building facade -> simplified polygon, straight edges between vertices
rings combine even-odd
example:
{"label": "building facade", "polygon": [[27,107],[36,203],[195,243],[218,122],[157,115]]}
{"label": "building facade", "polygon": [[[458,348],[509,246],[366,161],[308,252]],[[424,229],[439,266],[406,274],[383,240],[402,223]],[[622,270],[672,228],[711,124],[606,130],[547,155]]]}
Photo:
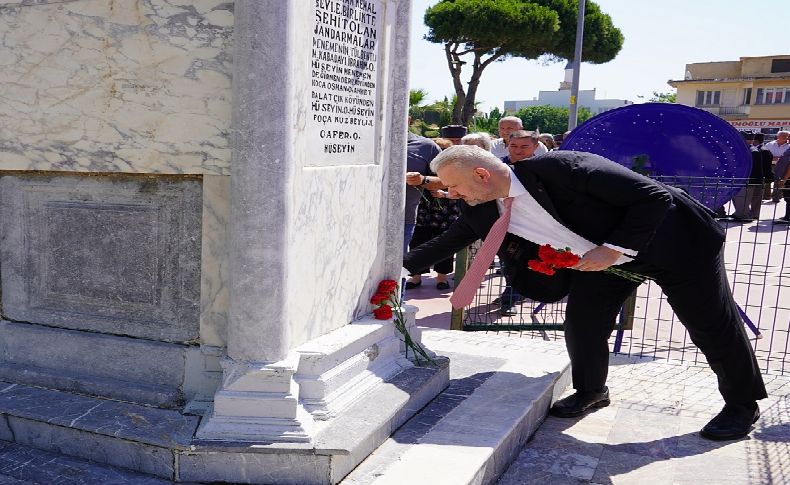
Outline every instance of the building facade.
{"label": "building facade", "polygon": [[[527,107],[548,105],[558,107],[568,107],[570,103],[572,71],[572,63],[569,62],[566,66],[565,71],[565,79],[560,84],[559,90],[555,91],[539,91],[538,98],[531,100],[516,100],[504,102],[504,110],[509,113],[513,113]],[[633,104],[632,101],[620,99],[596,99],[596,90],[579,90],[577,104],[579,107],[588,108],[595,115],[622,106]]]}
{"label": "building facade", "polygon": [[669,85],[677,89],[677,103],[704,109],[723,118],[740,131],[762,132],[770,138],[778,131],[790,129],[790,55],[756,57],[742,57],[737,61],[712,62],[687,64],[684,80],[668,80]]}

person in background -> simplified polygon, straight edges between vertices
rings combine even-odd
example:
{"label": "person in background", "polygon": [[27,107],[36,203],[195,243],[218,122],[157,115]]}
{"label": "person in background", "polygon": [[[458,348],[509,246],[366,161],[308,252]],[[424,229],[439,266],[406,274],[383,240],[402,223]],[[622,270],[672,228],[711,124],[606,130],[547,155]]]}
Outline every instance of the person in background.
{"label": "person in background", "polygon": [[782,195],[785,202],[785,215],[774,220],[774,224],[790,224],[790,187],[787,182],[790,177],[790,150],[786,150],[779,158],[776,165],[776,181],[781,182],[780,189]]}
{"label": "person in background", "polygon": [[556,149],[559,150],[563,141],[564,137],[564,135],[562,134],[558,134],[554,136],[554,138],[556,145]]}
{"label": "person in background", "polygon": [[485,150],[490,151],[492,146],[491,139],[487,133],[477,132],[468,134],[460,140],[460,144],[471,145],[475,145],[480,147]]}
{"label": "person in background", "polygon": [[[534,131],[518,130],[511,133],[508,148],[509,155],[501,159],[507,164],[512,167],[529,159],[535,156],[540,143],[538,133]],[[518,313],[514,307],[524,301],[524,297],[514,288],[510,275],[512,272],[506,268],[507,263],[501,260],[502,270],[506,285],[500,296],[494,299],[493,303],[500,305],[500,312],[502,316],[514,316]]]}
{"label": "person in background", "polygon": [[735,210],[730,217],[733,221],[748,222],[759,218],[763,197],[764,184],[767,179],[765,170],[770,170],[771,156],[769,151],[761,149],[763,138],[762,134],[743,133],[746,144],[750,147],[752,166],[747,184],[736,194],[732,201]]}
{"label": "person in background", "polygon": [[570,129],[562,134],[559,134],[555,136],[555,141],[557,144],[557,149],[561,149],[562,148],[562,144],[567,140],[571,133]]}
{"label": "person in background", "polygon": [[[443,233],[450,224],[458,217],[459,213],[456,200],[434,197],[435,191],[444,187],[435,185],[431,182],[439,179],[432,173],[426,179],[425,187],[431,190],[424,191],[417,210],[416,224],[410,247],[416,247]],[[442,137],[435,140],[436,144],[442,149],[461,143],[464,138],[472,136],[466,134],[466,128],[458,125],[450,125],[442,128],[440,132]],[[453,272],[453,255],[432,264],[436,275],[436,288],[441,291],[450,290],[449,274]],[[429,272],[431,268],[427,267],[412,273],[404,285],[406,290],[417,288],[422,285],[422,274]],[[471,137],[476,140],[481,137]]]}
{"label": "person in background", "polygon": [[539,155],[539,149],[541,145],[539,139],[539,134],[534,131],[518,130],[510,134],[508,146],[508,155],[501,160],[511,166],[516,163]]}
{"label": "person in background", "polygon": [[[417,210],[423,193],[423,189],[428,187],[428,176],[430,172],[429,164],[441,151],[437,144],[427,138],[409,132],[407,136],[407,165],[404,222],[404,236],[403,249],[406,254],[415,229]],[[434,181],[439,183],[436,187],[441,186],[437,176]],[[411,124],[411,116],[408,123]]]}
{"label": "person in background", "polygon": [[453,146],[454,146],[454,143],[450,140],[446,138],[440,138],[434,138],[433,141],[438,145],[441,150],[444,150]]}
{"label": "person in background", "polygon": [[453,145],[458,145],[463,137],[466,136],[468,131],[466,127],[461,125],[449,125],[443,126],[440,130],[440,137],[447,139],[451,141]]}
{"label": "person in background", "polygon": [[552,134],[546,133],[541,133],[539,136],[539,141],[544,144],[549,151],[557,150],[558,146]]}
{"label": "person in background", "polygon": [[784,171],[779,172],[778,161],[781,156],[785,154],[790,146],[790,131],[783,131],[778,132],[776,135],[776,139],[764,145],[764,149],[769,151],[772,156],[772,163],[775,168],[775,175],[774,188],[771,194],[771,200],[774,202],[779,202],[781,198],[783,184],[780,180]]}
{"label": "person in background", "polygon": [[[515,116],[506,116],[499,120],[499,138],[492,140],[492,145],[491,152],[496,156],[501,159],[508,155],[508,147],[510,136],[514,131],[523,130],[523,123],[521,119]],[[541,143],[536,154],[540,154],[548,152],[546,146]]]}

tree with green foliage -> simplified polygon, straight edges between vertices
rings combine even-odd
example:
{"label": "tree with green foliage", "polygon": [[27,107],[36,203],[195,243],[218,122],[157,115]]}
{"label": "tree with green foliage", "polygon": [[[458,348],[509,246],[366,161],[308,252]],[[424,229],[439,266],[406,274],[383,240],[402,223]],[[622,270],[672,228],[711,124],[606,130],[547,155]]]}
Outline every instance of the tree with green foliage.
{"label": "tree with green foliage", "polygon": [[651,102],[672,103],[676,103],[677,96],[677,92],[671,92],[661,93],[654,91],[653,96],[649,101]]}
{"label": "tree with green foliage", "polygon": [[494,107],[488,114],[476,115],[472,120],[470,127],[470,132],[486,132],[498,138],[499,121],[504,115],[499,109],[498,107]]}
{"label": "tree with green foliage", "polygon": [[[564,133],[567,129],[568,124],[569,108],[546,105],[539,105],[520,109],[519,111],[514,114],[522,120],[525,129],[530,130],[538,130],[543,133],[549,133],[553,134]],[[587,107],[580,107],[578,111],[578,121],[581,123],[592,117],[592,112]]]}
{"label": "tree with green foliage", "polygon": [[419,104],[424,101],[428,93],[423,90],[410,90],[410,102],[409,113],[412,118],[412,123],[409,129],[416,134],[428,137],[437,137],[439,134],[440,127],[450,124],[452,113],[452,108],[455,98],[449,99],[445,97],[441,100],[425,105]]}
{"label": "tree with green foliage", "polygon": [[[559,62],[563,59],[572,59],[574,52],[578,0],[442,0],[425,11],[424,22],[430,29],[425,38],[431,42],[444,44],[447,63],[452,76],[457,99],[453,107],[452,120],[454,124],[468,125],[475,113],[475,100],[482,73],[491,63],[513,57]],[[610,16],[600,11],[597,4],[587,1],[584,22],[584,38],[582,60],[594,63],[608,62],[616,56],[623,44],[623,35],[612,23]],[[470,57],[472,72],[465,90],[461,79],[462,68]]]}
{"label": "tree with green foliage", "polygon": [[409,90],[409,108],[416,108],[420,107],[425,100],[427,96],[428,92],[422,89],[415,90]]}

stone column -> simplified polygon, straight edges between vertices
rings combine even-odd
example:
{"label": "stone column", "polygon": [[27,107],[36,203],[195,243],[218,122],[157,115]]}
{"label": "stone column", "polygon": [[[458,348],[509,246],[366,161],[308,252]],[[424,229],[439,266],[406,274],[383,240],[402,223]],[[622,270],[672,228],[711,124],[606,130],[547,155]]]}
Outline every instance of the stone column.
{"label": "stone column", "polygon": [[286,295],[287,275],[287,229],[292,175],[291,114],[292,98],[288,96],[291,74],[287,68],[290,47],[289,32],[291,2],[284,3],[278,0],[240,0],[235,3],[235,56],[233,82],[230,245],[230,303],[227,353],[230,358],[240,361],[275,362],[285,357],[289,349]]}
{"label": "stone column", "polygon": [[298,363],[298,355],[289,356],[288,307],[286,302],[289,199],[292,178],[291,111],[293,103],[291,75],[289,71],[291,14],[293,5],[276,0],[236,0],[235,7],[233,98],[231,144],[231,213],[229,227],[229,307],[227,357],[222,362],[224,373],[222,386],[215,396],[212,414],[197,435],[207,439],[230,439],[308,441],[312,417],[298,404],[298,386],[293,379]]}
{"label": "stone column", "polygon": [[368,301],[380,279],[399,277],[401,262],[408,84],[408,48],[409,2],[397,0],[290,2],[278,0],[238,0],[235,9],[232,131],[229,310],[227,355],[223,360],[223,383],[214,397],[214,408],[197,433],[201,438],[264,441],[309,441],[314,420],[331,420],[386,380],[412,365],[404,357],[395,325],[364,317],[372,310]]}

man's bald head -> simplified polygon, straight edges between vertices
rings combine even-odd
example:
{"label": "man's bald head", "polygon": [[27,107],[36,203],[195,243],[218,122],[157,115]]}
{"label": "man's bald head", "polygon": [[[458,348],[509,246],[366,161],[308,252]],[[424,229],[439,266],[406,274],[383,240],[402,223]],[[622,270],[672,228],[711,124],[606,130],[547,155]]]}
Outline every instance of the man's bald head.
{"label": "man's bald head", "polygon": [[499,159],[491,153],[479,147],[471,145],[458,145],[444,151],[431,161],[431,170],[439,176],[443,184],[447,186],[450,197],[464,199],[470,206],[507,196],[510,186],[510,169]]}
{"label": "man's bald head", "polygon": [[508,171],[507,166],[498,158],[490,152],[474,145],[456,145],[445,150],[435,157],[430,164],[430,168],[434,173],[438,173],[442,168],[449,166],[472,169],[479,167],[483,167],[490,171],[495,172]]}

